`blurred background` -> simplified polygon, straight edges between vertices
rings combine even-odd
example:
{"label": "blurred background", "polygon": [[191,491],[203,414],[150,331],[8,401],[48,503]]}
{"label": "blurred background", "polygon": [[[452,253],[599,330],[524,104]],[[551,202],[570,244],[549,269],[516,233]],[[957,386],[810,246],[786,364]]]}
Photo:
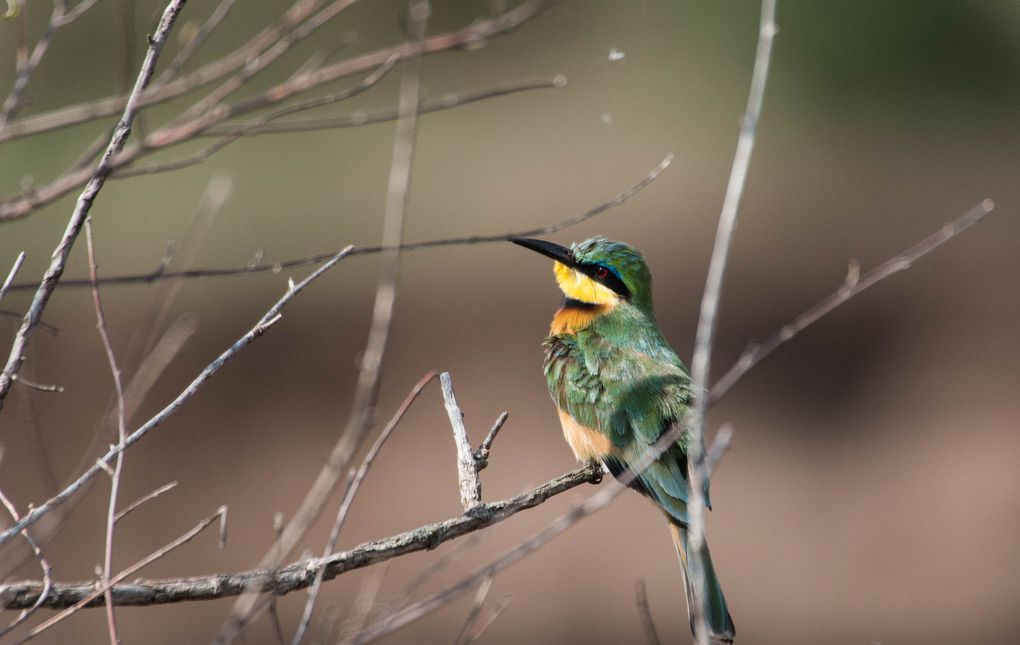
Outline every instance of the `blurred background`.
{"label": "blurred background", "polygon": [[[710,413],[709,429],[733,423],[734,443],[714,477],[710,541],[742,643],[1009,643],[1020,639],[1020,444],[1016,435],[1020,416],[1020,223],[1020,5],[1014,2],[818,2],[781,0],[771,77],[723,297],[713,374],[722,375],[751,339],[762,339],[841,285],[851,258],[868,271],[990,196],[999,206],[983,223],[815,324],[748,374]],[[662,178],[619,208],[551,237],[562,244],[600,234],[640,247],[654,272],[658,322],[682,358],[690,359],[702,287],[750,79],[760,8],[752,2],[584,2],[565,1],[484,46],[425,57],[422,81],[430,98],[516,80],[566,75],[568,87],[515,94],[421,117],[405,239],[412,240],[523,230],[583,212],[629,187],[671,152],[676,161]],[[378,256],[348,258],[294,301],[279,324],[224,368],[172,418],[127,453],[121,499],[124,504],[173,479],[179,487],[133,513],[117,528],[115,566],[122,569],[185,531],[223,504],[229,505],[229,541],[224,551],[206,534],[138,574],[156,579],[254,567],[273,539],[273,513],[291,516],[344,425],[371,312]],[[204,163],[175,172],[108,182],[93,209],[101,275],[146,272],[157,267],[169,239],[188,240],[188,267],[241,267],[255,255],[273,261],[379,242],[394,123],[359,128],[262,136],[238,141]],[[377,414],[384,423],[417,380],[430,369],[450,370],[473,442],[479,442],[501,410],[511,413],[482,478],[484,500],[507,498],[574,468],[541,372],[541,342],[559,298],[548,262],[507,243],[419,251],[405,254]],[[496,578],[488,600],[513,599],[483,643],[643,642],[633,584],[645,580],[652,612],[665,642],[690,642],[680,569],[659,512],[636,495],[627,495]],[[34,335],[23,375],[66,388],[58,395],[16,386],[0,417],[0,487],[23,511],[72,477],[108,443],[112,388],[87,289],[58,288],[44,318],[61,333]],[[106,288],[103,295],[115,349],[129,376],[138,364],[131,344],[176,323],[194,331],[144,400],[133,427],[160,409],[308,269],[269,274],[147,285]],[[343,548],[460,514],[453,443],[438,388],[432,385],[415,404],[370,473],[339,542]],[[104,0],[57,36],[28,89],[23,118],[125,91],[164,2]],[[353,6],[278,60],[245,91],[263,90],[321,51],[333,61],[401,42],[407,4],[379,0]],[[0,145],[0,195],[49,182],[114,120],[109,118]],[[334,640],[361,586],[382,573],[377,617],[398,602],[410,582],[451,546],[334,579],[323,587],[311,635]],[[124,642],[172,643],[209,641],[234,602],[229,600],[118,610]],[[46,550],[58,580],[92,579],[101,557],[108,483],[103,479],[82,498]],[[496,526],[417,593],[435,591],[520,542],[596,489],[583,486]],[[21,280],[38,281],[73,208],[74,193],[0,230],[1,266],[27,251]],[[240,2],[188,68],[225,56],[282,13],[289,2]],[[390,643],[452,643],[470,607],[471,594],[386,639]],[[102,642],[107,638],[103,611],[89,609],[44,635],[42,642]],[[434,1],[431,35],[468,25],[503,3]],[[319,115],[395,106],[399,72],[372,89]],[[13,84],[19,18],[0,22],[0,89]],[[216,2],[188,2],[163,63],[201,26]],[[204,94],[198,93],[144,111],[141,128],[149,132]],[[211,182],[230,193],[216,219],[193,221]],[[44,31],[50,4],[30,1],[24,11],[30,43]],[[321,551],[336,506],[334,500],[298,550]],[[307,596],[299,591],[278,600],[288,639]],[[245,631],[244,643],[277,642],[265,617]],[[84,240],[78,241],[67,277],[86,276]],[[2,306],[22,312],[31,292],[16,292]],[[153,157],[168,161],[196,151],[201,141]],[[4,348],[18,326],[12,317],[0,322]],[[30,560],[9,578],[39,578]],[[15,563],[27,550],[16,543],[0,559]],[[319,92],[355,85],[357,76]]]}

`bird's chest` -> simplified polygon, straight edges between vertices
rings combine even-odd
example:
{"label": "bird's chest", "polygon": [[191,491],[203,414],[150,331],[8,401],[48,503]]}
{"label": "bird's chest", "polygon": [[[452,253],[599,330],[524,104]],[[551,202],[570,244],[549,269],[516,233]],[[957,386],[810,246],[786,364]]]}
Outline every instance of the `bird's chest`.
{"label": "bird's chest", "polygon": [[557,406],[564,437],[578,460],[585,461],[602,458],[614,448],[610,438],[603,430],[605,423],[604,415],[605,387],[601,380],[597,361],[586,360],[585,353],[579,346],[575,336],[553,336],[546,340],[545,369],[550,394]]}

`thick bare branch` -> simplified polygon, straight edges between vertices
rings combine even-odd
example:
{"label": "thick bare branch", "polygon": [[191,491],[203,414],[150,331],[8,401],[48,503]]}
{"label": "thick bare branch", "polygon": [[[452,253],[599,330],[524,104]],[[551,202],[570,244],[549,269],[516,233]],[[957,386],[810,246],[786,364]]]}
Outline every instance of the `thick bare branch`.
{"label": "thick bare branch", "polygon": [[[313,585],[318,570],[323,569],[323,579],[328,581],[346,572],[386,561],[408,553],[433,549],[443,543],[496,524],[522,511],[538,506],[553,497],[586,483],[598,483],[603,477],[599,466],[589,465],[556,478],[541,486],[506,500],[479,505],[472,515],[463,515],[368,543],[326,557],[301,560],[283,568],[271,575],[260,569],[228,574],[161,580],[137,580],[131,583],[113,585],[112,590],[114,604],[137,606],[229,597],[241,594],[254,582],[258,581],[260,591],[281,595]],[[32,605],[38,598],[42,585],[35,580],[0,585],[0,607],[7,609],[21,609]],[[69,607],[95,592],[96,584],[90,581],[77,583],[56,583],[42,606],[52,608]],[[92,596],[89,606],[101,606],[102,596]]]}

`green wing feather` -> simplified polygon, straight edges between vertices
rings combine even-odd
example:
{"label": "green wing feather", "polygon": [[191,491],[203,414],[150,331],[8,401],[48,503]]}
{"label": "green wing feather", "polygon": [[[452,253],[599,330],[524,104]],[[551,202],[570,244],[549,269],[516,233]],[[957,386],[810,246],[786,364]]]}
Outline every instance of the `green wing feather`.
{"label": "green wing feather", "polygon": [[[553,401],[579,423],[605,434],[612,442],[615,450],[602,458],[608,469],[617,476],[647,453],[662,434],[683,417],[691,400],[690,380],[680,361],[664,343],[658,347],[656,357],[640,349],[609,342],[601,334],[589,329],[573,334],[554,335],[546,339],[545,373]],[[688,481],[683,438],[652,464],[630,485],[651,498],[680,525],[687,522]]]}

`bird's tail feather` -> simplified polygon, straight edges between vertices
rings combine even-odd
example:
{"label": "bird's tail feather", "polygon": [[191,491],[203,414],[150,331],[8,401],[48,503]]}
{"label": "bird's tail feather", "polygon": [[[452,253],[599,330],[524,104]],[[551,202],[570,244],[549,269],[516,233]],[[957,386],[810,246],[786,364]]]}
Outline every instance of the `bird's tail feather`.
{"label": "bird's tail feather", "polygon": [[707,619],[710,638],[727,643],[732,642],[735,636],[735,628],[729,613],[722,590],[714,569],[706,541],[702,541],[701,558],[705,578],[707,598],[703,599],[698,598],[689,574],[688,563],[688,535],[685,527],[670,523],[669,526],[684,573],[688,610],[693,633],[694,629],[694,614],[693,607],[700,606]]}

